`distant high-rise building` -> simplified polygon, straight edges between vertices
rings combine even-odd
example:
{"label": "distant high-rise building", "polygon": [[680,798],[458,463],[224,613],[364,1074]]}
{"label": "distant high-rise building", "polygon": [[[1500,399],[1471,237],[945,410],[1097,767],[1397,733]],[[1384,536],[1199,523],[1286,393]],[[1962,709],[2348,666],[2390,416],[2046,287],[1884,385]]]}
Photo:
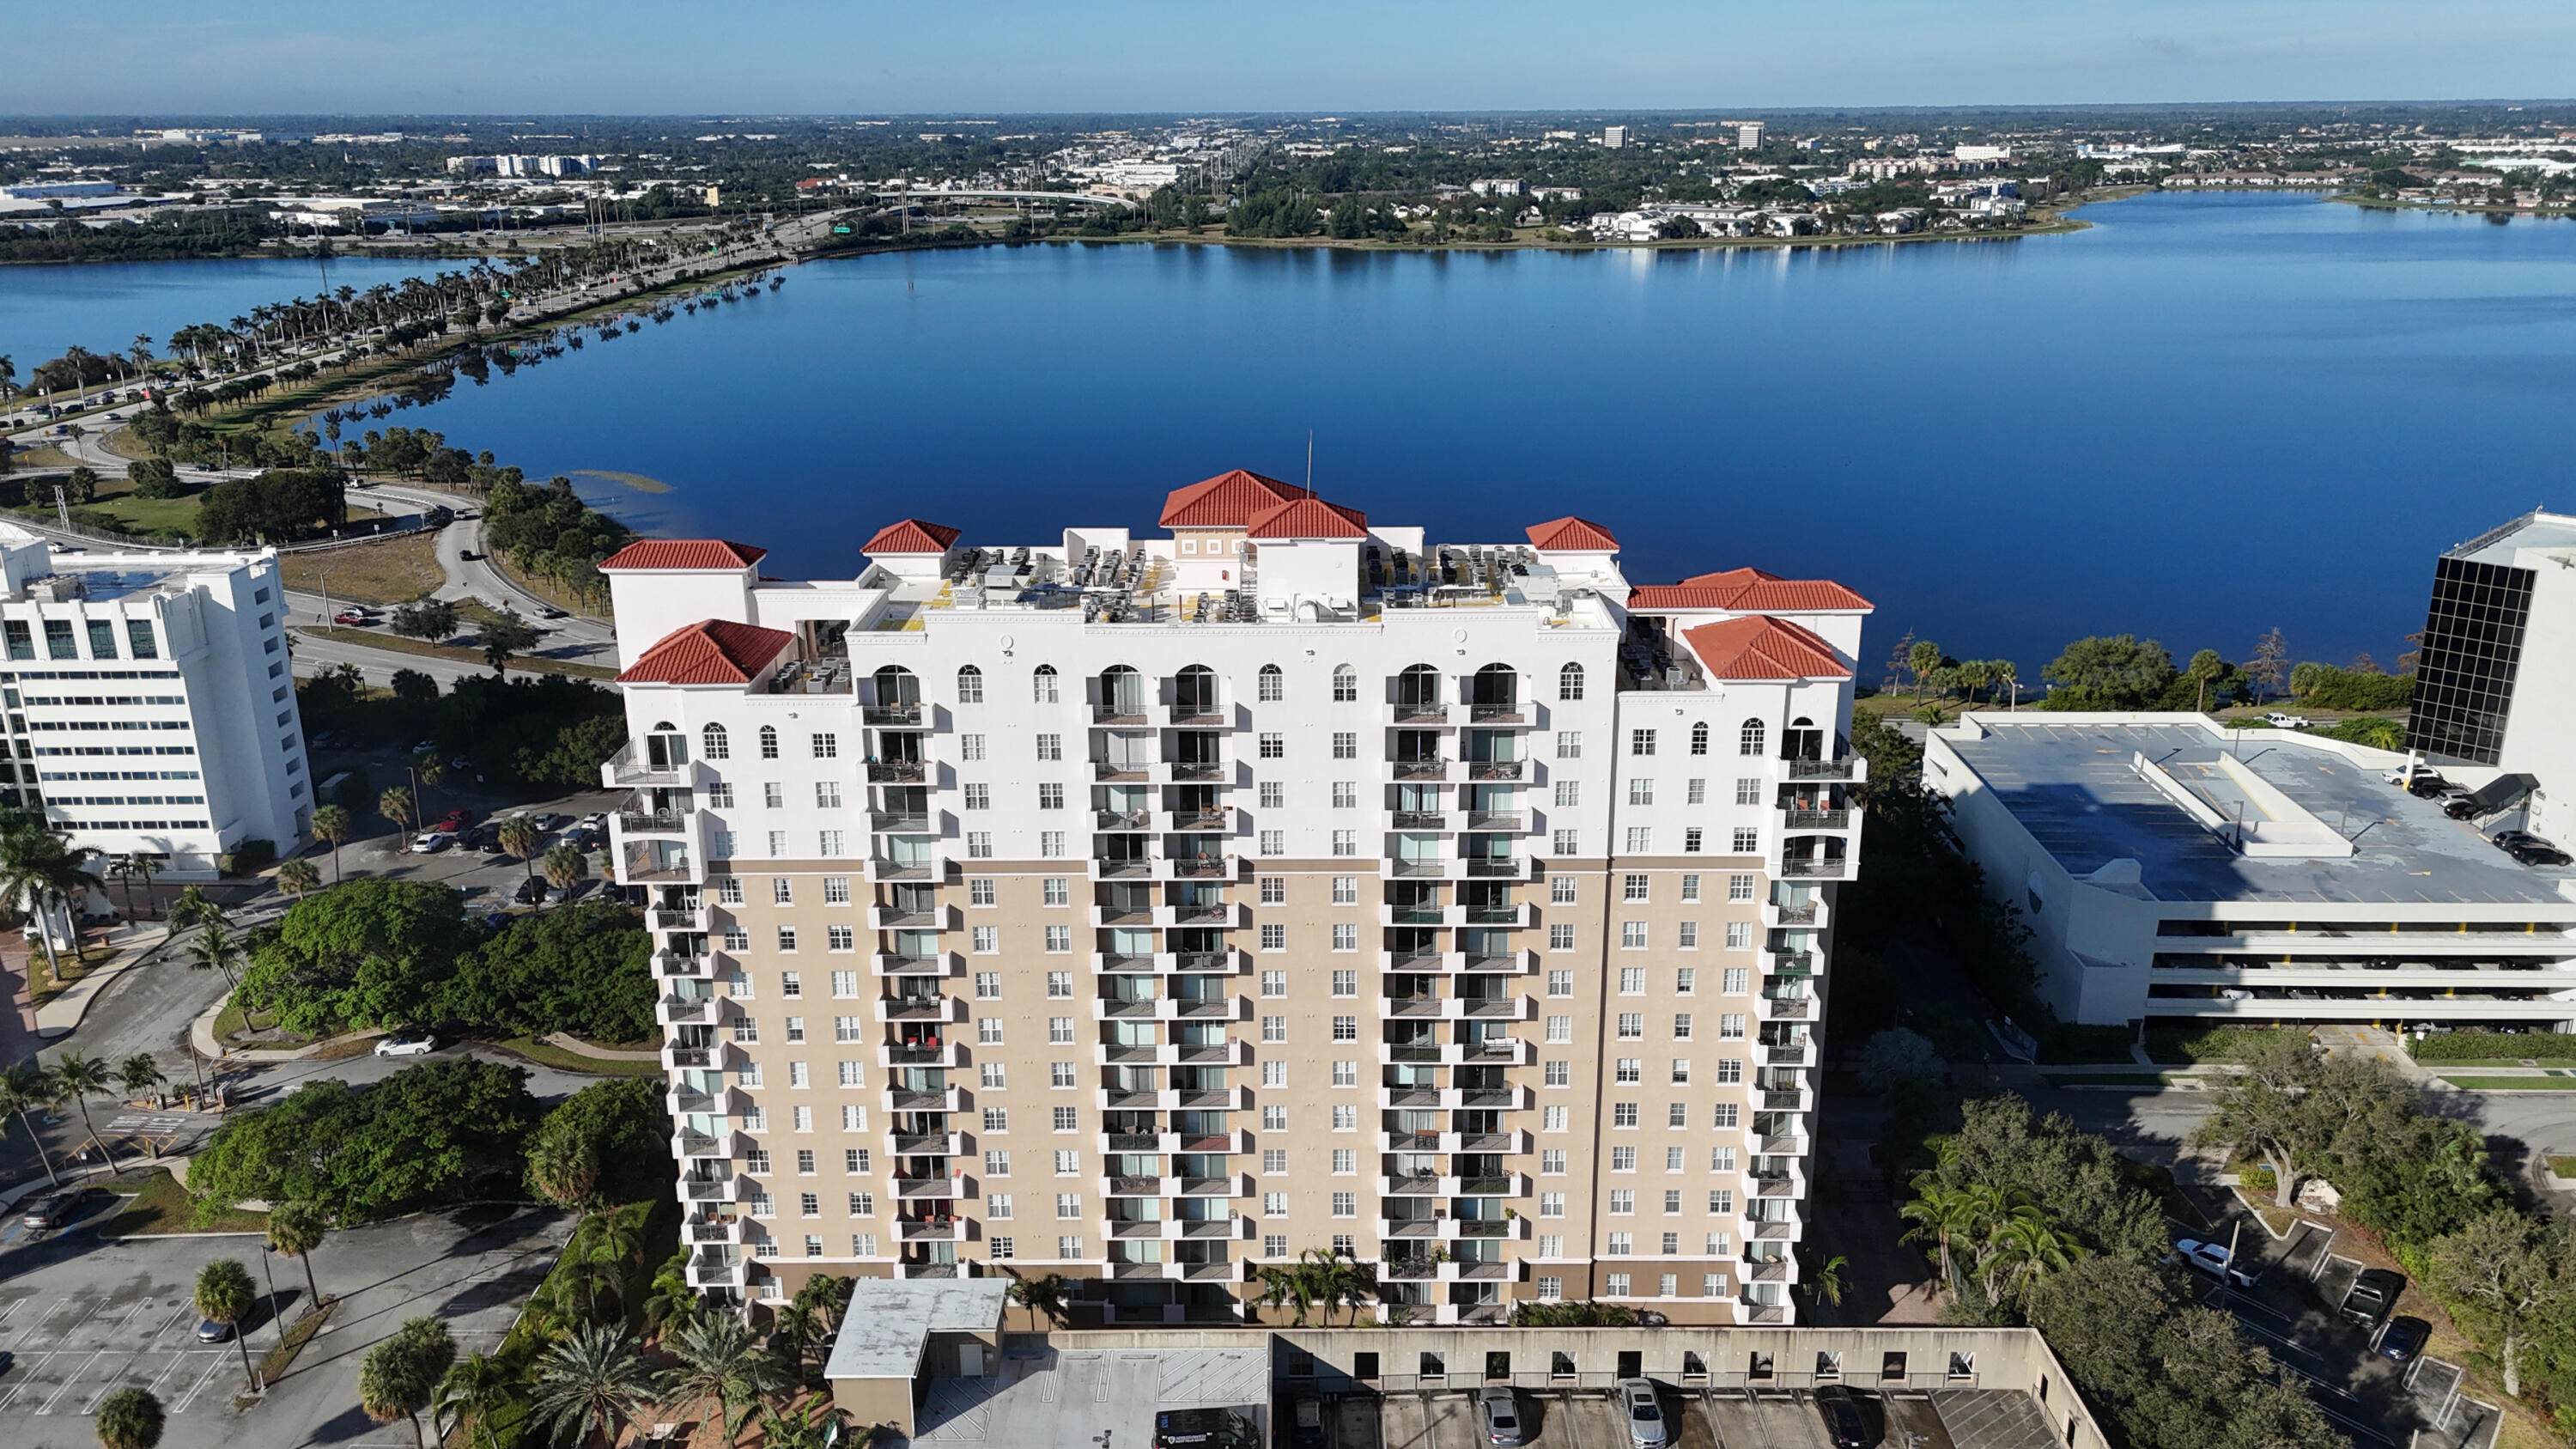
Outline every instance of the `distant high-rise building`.
{"label": "distant high-rise building", "polygon": [[1602,144],[1609,149],[1621,149],[1628,141],[1628,128],[1624,126],[1605,126],[1602,135]]}
{"label": "distant high-rise building", "polygon": [[2528,827],[2563,844],[2576,836],[2576,734],[2568,724],[2576,708],[2576,578],[2576,516],[2533,512],[2445,552],[2437,561],[2407,732],[2407,744],[2440,765],[2488,766],[2532,779]]}
{"label": "distant high-rise building", "polygon": [[1736,142],[1739,149],[1750,151],[1761,149],[1765,141],[1765,123],[1758,121],[1733,122]]}

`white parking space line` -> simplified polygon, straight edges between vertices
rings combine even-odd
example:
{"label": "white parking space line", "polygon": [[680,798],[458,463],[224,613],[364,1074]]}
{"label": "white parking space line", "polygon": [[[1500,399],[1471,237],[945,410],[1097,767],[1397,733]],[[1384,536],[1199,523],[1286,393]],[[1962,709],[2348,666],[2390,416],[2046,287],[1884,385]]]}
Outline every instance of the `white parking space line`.
{"label": "white parking space line", "polygon": [[170,1406],[170,1412],[185,1412],[196,1399],[205,1391],[210,1380],[225,1368],[224,1360],[226,1356],[220,1349],[207,1353],[210,1362],[189,1387]]}
{"label": "white parking space line", "polygon": [[86,1417],[93,1414],[103,1399],[134,1376],[134,1371],[143,1364],[146,1354],[142,1351],[128,1352],[123,1362],[113,1364],[94,1380],[93,1390],[75,1412]]}
{"label": "white parking space line", "polygon": [[49,1415],[55,1412],[57,1402],[77,1385],[82,1375],[108,1351],[101,1349],[91,1352],[33,1412],[38,1415]]}
{"label": "white parking space line", "polygon": [[195,1315],[192,1306],[181,1304],[151,1333],[151,1338],[156,1339],[180,1329]]}
{"label": "white parking space line", "polygon": [[40,1314],[21,1325],[16,1335],[11,1338],[7,1346],[12,1349],[17,1348],[49,1319],[67,1305],[75,1301],[72,1297],[68,1296],[56,1300]]}
{"label": "white parking space line", "polygon": [[33,1376],[51,1361],[56,1355],[49,1352],[40,1352],[28,1356],[23,1363],[14,1366],[8,1383],[0,1388],[0,1410],[6,1410],[14,1406],[29,1383],[33,1382]]}
{"label": "white parking space line", "polygon": [[187,1365],[190,1355],[183,1353],[172,1353],[168,1361],[146,1386],[156,1397],[163,1395],[163,1386],[172,1375]]}

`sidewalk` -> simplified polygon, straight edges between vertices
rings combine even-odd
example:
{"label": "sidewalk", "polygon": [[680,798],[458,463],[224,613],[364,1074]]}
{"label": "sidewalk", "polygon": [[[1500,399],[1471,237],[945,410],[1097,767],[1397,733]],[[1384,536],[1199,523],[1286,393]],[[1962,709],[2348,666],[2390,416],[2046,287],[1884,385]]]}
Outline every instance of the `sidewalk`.
{"label": "sidewalk", "polygon": [[567,1033],[557,1032],[539,1038],[546,1043],[572,1053],[601,1060],[626,1061],[660,1061],[661,1050],[626,1050],[603,1048],[583,1041]]}
{"label": "sidewalk", "polygon": [[[91,969],[34,1012],[34,1035],[41,1042],[67,1035],[79,1026],[94,999],[125,971],[149,959],[166,941],[160,924],[129,922],[110,931],[105,939],[118,947],[118,954],[103,965]],[[42,947],[30,945],[40,960]]]}
{"label": "sidewalk", "polygon": [[228,997],[216,1002],[190,1024],[190,1038],[193,1048],[199,1055],[217,1063],[278,1063],[305,1060],[339,1043],[370,1040],[387,1034],[383,1029],[367,1029],[320,1040],[297,1049],[227,1049],[215,1035],[212,1027],[230,1001]]}

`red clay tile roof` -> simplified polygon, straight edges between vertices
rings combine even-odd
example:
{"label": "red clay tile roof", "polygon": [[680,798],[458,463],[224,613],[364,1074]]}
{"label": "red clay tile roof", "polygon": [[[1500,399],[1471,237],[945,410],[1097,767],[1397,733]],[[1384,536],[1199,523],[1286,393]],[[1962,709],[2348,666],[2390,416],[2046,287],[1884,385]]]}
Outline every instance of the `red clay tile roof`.
{"label": "red clay tile roof", "polygon": [[1692,577],[1674,585],[1645,585],[1633,589],[1626,605],[1632,610],[1723,609],[1737,611],[1864,611],[1873,608],[1869,601],[1848,588],[1828,580],[1790,580],[1750,567]]}
{"label": "red clay tile roof", "polygon": [[598,564],[601,570],[715,570],[748,568],[767,555],[764,548],[718,540],[639,539]]}
{"label": "red clay tile roof", "polygon": [[1783,680],[1850,677],[1851,671],[1838,661],[1830,644],[1814,633],[1795,624],[1755,614],[1683,630],[1682,637],[1698,656],[1710,677],[1722,681]]}
{"label": "red clay tile roof", "polygon": [[962,534],[961,530],[916,519],[904,519],[881,529],[861,547],[863,554],[943,554]]}
{"label": "red clay tile roof", "polygon": [[794,642],[794,635],[744,623],[709,619],[673,632],[646,651],[633,665],[618,676],[619,684],[738,685],[751,682]]}
{"label": "red clay tile roof", "polygon": [[1276,505],[1253,516],[1248,525],[1248,536],[1257,539],[1357,539],[1366,537],[1366,514],[1309,496]]}
{"label": "red clay tile roof", "polygon": [[1576,516],[1571,515],[1526,528],[1526,533],[1532,545],[1541,550],[1590,551],[1617,551],[1620,544],[1607,528]]}
{"label": "red clay tile roof", "polygon": [[1163,527],[1244,528],[1255,515],[1285,502],[1315,496],[1303,488],[1239,468],[1170,492],[1159,520]]}

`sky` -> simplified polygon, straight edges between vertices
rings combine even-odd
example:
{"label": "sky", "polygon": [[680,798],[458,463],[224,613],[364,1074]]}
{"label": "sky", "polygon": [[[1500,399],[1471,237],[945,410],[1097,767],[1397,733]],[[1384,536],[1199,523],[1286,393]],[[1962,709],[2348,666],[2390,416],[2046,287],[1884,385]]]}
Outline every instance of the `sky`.
{"label": "sky", "polygon": [[2576,55],[2576,7],[2561,0],[1863,0],[1635,0],[1617,6],[1550,0],[1190,0],[736,0],[728,5],[661,0],[403,0],[202,0],[189,6],[26,6],[8,22],[0,114],[785,114],[1673,109],[1837,106],[2538,98],[2566,95]]}

